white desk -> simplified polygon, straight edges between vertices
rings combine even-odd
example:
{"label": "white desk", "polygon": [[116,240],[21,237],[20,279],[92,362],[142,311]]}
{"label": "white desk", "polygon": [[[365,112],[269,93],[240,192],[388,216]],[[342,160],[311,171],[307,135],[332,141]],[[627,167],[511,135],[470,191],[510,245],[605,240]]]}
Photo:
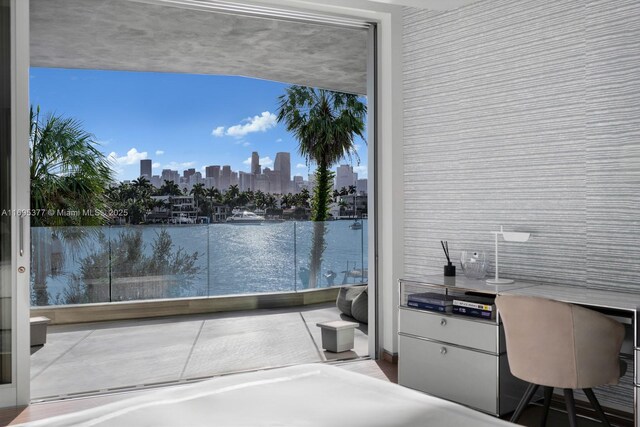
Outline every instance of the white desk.
{"label": "white desk", "polygon": [[[424,278],[400,279],[399,336],[399,383],[441,397],[497,415],[501,415],[513,409],[515,395],[521,396],[522,384],[511,376],[507,365],[503,331],[499,316],[493,321],[412,309],[406,306],[406,295],[411,292],[429,290],[453,295],[470,291],[492,295],[504,294],[537,296],[585,306],[605,313],[626,324],[627,336],[621,353],[633,361],[633,382],[627,386],[632,388],[635,426],[640,427],[640,403],[637,398],[640,390],[640,376],[638,372],[640,357],[638,312],[640,308],[640,293],[633,293],[587,289],[579,287],[544,285],[526,282],[518,282],[508,285],[487,285],[484,280],[474,280],[459,276],[452,278],[436,275]],[[451,373],[465,372],[462,378],[468,378],[469,382],[483,383],[484,386],[475,388],[471,385],[460,386],[460,381],[447,381],[445,377]],[[479,369],[469,368],[481,354],[491,355],[497,363],[495,368],[490,368],[490,362]],[[496,387],[496,402],[495,406],[481,399],[480,393],[489,393]],[[445,348],[445,354],[436,357],[430,353]],[[416,373],[426,370],[432,371],[420,375]],[[495,343],[489,337],[495,333]]]}

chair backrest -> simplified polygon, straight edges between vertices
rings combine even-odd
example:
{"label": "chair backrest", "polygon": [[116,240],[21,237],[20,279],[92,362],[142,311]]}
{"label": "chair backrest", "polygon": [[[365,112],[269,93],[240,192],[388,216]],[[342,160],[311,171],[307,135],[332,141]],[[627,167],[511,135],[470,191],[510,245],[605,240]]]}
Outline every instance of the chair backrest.
{"label": "chair backrest", "polygon": [[528,382],[548,386],[573,389],[594,387],[606,384],[617,384],[620,372],[619,361],[619,354],[624,336],[624,328],[622,324],[600,313],[578,306],[542,298],[510,295],[501,295],[496,298],[496,305],[504,326],[509,365],[513,375]]}

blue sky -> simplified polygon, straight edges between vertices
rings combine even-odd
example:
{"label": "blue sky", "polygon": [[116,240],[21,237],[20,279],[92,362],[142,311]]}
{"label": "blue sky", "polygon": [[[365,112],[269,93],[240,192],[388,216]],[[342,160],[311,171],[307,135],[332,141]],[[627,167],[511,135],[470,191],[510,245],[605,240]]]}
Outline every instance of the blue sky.
{"label": "blue sky", "polygon": [[[115,160],[119,180],[134,179],[139,176],[139,160],[149,158],[153,160],[153,174],[160,174],[162,169],[182,170],[193,167],[204,173],[204,167],[210,165],[231,165],[233,171],[250,171],[248,160],[253,150],[259,153],[263,167],[272,167],[276,152],[287,151],[291,153],[292,174],[306,177],[310,170],[297,152],[297,142],[275,119],[278,95],[284,94],[287,84],[241,77],[65,69],[31,68],[30,90],[31,104],[40,106],[43,113],[52,112],[80,120],[86,130],[94,134],[103,152]],[[367,153],[365,143],[358,139],[356,143],[361,161],[359,167],[354,158],[353,165],[361,178],[366,178]]]}

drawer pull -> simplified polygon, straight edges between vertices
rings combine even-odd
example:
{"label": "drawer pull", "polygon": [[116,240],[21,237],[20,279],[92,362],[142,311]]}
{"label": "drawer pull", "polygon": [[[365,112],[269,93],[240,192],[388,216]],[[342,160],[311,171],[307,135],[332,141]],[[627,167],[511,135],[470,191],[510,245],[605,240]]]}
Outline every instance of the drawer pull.
{"label": "drawer pull", "polygon": [[441,355],[446,355],[447,351],[448,350],[444,347],[441,347],[440,352]]}
{"label": "drawer pull", "polygon": [[441,326],[445,326],[447,323],[446,319],[441,319],[440,324]]}

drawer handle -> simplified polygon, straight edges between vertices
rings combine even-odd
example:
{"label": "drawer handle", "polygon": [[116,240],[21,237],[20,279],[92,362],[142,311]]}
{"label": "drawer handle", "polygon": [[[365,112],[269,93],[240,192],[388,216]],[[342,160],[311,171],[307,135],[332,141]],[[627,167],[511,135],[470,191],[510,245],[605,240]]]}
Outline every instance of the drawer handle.
{"label": "drawer handle", "polygon": [[446,355],[447,351],[448,350],[444,347],[441,347],[440,352],[441,355]]}
{"label": "drawer handle", "polygon": [[441,319],[440,324],[441,326],[445,326],[447,323],[446,319]]}

